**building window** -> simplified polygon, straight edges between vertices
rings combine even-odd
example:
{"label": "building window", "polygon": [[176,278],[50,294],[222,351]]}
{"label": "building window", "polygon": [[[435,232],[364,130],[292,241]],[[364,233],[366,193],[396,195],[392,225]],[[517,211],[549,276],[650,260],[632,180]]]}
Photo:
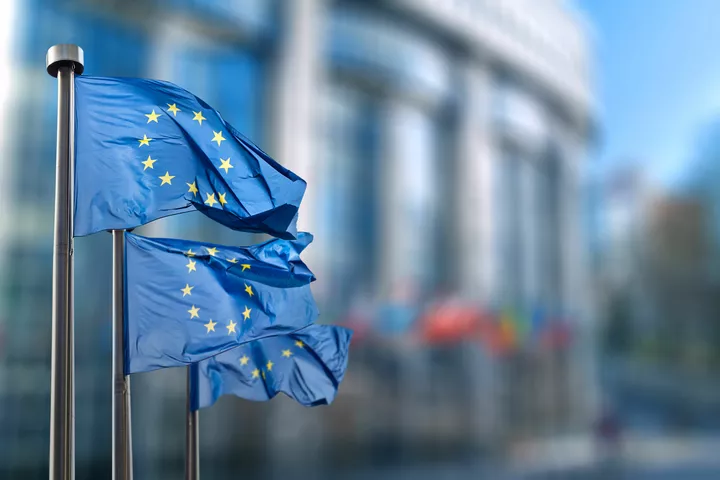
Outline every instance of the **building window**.
{"label": "building window", "polygon": [[561,218],[560,203],[561,188],[559,159],[553,153],[549,153],[539,163],[537,175],[537,182],[535,208],[539,220],[537,236],[538,242],[538,265],[540,280],[538,285],[540,301],[543,307],[552,311],[557,311],[561,306],[560,292],[561,288]]}
{"label": "building window", "polygon": [[497,237],[496,238],[498,265],[497,279],[498,283],[498,301],[501,305],[516,307],[522,302],[523,268],[524,253],[522,247],[522,241],[523,237],[521,215],[521,162],[525,160],[514,150],[507,148],[502,151],[496,170],[497,175],[494,183],[496,212],[495,216]]}
{"label": "building window", "polygon": [[372,99],[348,87],[336,86],[330,89],[324,97],[321,126],[321,156],[317,182],[319,218],[317,243],[322,248],[327,270],[324,284],[331,285],[332,299],[328,299],[330,310],[340,311],[347,308],[353,297],[365,289],[369,289],[375,269],[374,265],[376,221],[377,179],[375,169],[378,150],[377,143],[377,111]]}

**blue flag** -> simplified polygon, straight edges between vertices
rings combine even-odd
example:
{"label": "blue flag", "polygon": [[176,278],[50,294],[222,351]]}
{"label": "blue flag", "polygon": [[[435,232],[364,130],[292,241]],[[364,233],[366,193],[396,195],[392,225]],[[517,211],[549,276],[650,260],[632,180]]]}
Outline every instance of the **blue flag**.
{"label": "blue flag", "polygon": [[296,241],[275,239],[263,244],[243,248],[222,246],[175,239],[153,239],[126,233],[125,294],[125,372],[133,373],[194,363],[250,341],[274,335],[290,333],[311,324],[319,315],[309,285],[314,276],[300,259],[300,253],[312,240],[312,235],[301,233]]}
{"label": "blue flag", "polygon": [[76,78],[75,99],[77,112],[74,235],[81,236],[108,229],[129,229],[166,216],[197,210],[231,229],[271,234],[276,237],[290,239],[295,237],[297,212],[306,187],[305,181],[280,165],[223,120],[218,112],[191,93],[168,82],[140,79],[81,76]]}
{"label": "blue flag", "polygon": [[191,380],[191,410],[212,406],[222,394],[230,394],[253,401],[267,401],[281,391],[304,406],[331,404],[347,367],[349,344],[352,332],[345,328],[327,325],[312,325],[293,333],[255,341],[193,365]]}

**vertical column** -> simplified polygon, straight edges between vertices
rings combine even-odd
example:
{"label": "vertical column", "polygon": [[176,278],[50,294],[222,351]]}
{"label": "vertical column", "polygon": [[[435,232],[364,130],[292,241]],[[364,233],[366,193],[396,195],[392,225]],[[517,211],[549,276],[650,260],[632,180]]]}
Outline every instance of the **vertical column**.
{"label": "vertical column", "polygon": [[494,273],[495,265],[493,183],[495,157],[493,143],[491,110],[492,100],[491,73],[486,67],[470,64],[465,66],[463,73],[463,87],[466,100],[460,113],[458,148],[457,190],[456,211],[459,243],[456,262],[460,280],[460,291],[466,298],[487,303],[495,296]]}
{"label": "vertical column", "polygon": [[522,159],[520,166],[520,184],[521,206],[520,210],[522,259],[524,264],[522,268],[523,276],[521,280],[522,284],[522,305],[517,306],[527,308],[521,314],[526,315],[530,313],[527,309],[537,300],[539,280],[538,275],[538,230],[537,183],[538,179],[537,170],[537,159],[531,154]]}
{"label": "vertical column", "polygon": [[561,299],[564,313],[571,316],[573,332],[574,336],[566,360],[567,381],[565,382],[569,398],[570,408],[567,420],[575,424],[583,424],[593,416],[598,394],[596,385],[595,350],[593,341],[590,305],[590,293],[586,268],[582,222],[582,163],[585,155],[583,139],[574,132],[564,131],[559,137],[563,138],[561,158],[560,189],[560,236],[562,259],[561,269],[562,275]]}
{"label": "vertical column", "polygon": [[383,130],[380,192],[381,200],[378,206],[378,217],[381,223],[380,261],[380,279],[381,291],[389,293],[396,300],[412,300],[414,294],[433,281],[434,251],[433,232],[437,202],[435,195],[439,187],[435,163],[435,134],[430,112],[399,97],[386,98],[383,115],[386,122]]}
{"label": "vertical column", "polygon": [[[307,181],[308,185],[299,213],[298,230],[315,232],[315,213],[317,209],[315,171],[317,167],[316,158],[319,153],[314,147],[318,136],[316,130],[318,111],[321,100],[323,57],[323,36],[326,11],[326,0],[295,0],[290,2],[281,2],[282,27],[276,62],[273,67],[273,92],[268,96],[271,100],[270,153],[281,163]],[[290,476],[295,468],[302,468],[308,473],[318,466],[312,461],[321,445],[323,433],[322,423],[316,413],[308,410],[299,415],[296,407],[291,401],[272,401],[272,412],[268,419],[268,434],[269,476]],[[322,249],[315,243],[303,255],[304,259],[312,268],[322,255]]]}
{"label": "vertical column", "polygon": [[[319,92],[322,86],[324,16],[326,12],[325,0],[297,0],[284,3],[282,11],[284,25],[278,55],[273,74],[275,79],[274,91],[271,97],[274,103],[270,106],[273,110],[271,131],[274,156],[285,166],[296,173],[309,183],[300,211],[298,229],[311,231],[315,221],[314,214],[316,207],[313,177],[315,150],[317,106],[320,102]],[[312,255],[312,247],[307,252]]]}
{"label": "vertical column", "polygon": [[[467,300],[477,302],[487,307],[497,294],[494,280],[497,261],[497,253],[495,243],[496,216],[494,201],[494,178],[496,174],[496,160],[492,127],[492,85],[491,72],[483,65],[467,64],[462,71],[463,91],[465,101],[459,114],[458,165],[456,172],[456,223],[458,240],[455,264],[459,280],[459,293]],[[501,393],[497,365],[492,357],[472,347],[469,361],[474,365],[468,370],[472,372],[471,389],[474,403],[483,413],[474,417],[477,440],[484,447],[493,447],[493,441],[501,425],[501,417],[499,397]]]}

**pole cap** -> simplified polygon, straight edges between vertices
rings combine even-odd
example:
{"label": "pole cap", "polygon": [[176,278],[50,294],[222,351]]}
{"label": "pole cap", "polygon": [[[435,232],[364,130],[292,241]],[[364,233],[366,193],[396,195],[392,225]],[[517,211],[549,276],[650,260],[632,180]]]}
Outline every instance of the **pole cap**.
{"label": "pole cap", "polygon": [[84,70],[84,52],[79,46],[72,44],[59,44],[53,46],[48,49],[46,57],[46,65],[47,71],[52,77],[57,77],[59,68],[65,65],[74,65],[74,71],[76,75],[81,75]]}

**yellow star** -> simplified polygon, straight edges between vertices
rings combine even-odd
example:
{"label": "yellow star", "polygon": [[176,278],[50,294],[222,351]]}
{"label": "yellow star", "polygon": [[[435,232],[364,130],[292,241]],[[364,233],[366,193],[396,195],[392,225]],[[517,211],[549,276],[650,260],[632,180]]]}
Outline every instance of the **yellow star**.
{"label": "yellow star", "polygon": [[174,176],[169,175],[169,172],[166,171],[166,174],[163,176],[158,177],[162,180],[161,186],[167,183],[171,185],[171,180],[176,177]]}
{"label": "yellow star", "polygon": [[188,273],[190,273],[192,271],[196,271],[196,266],[195,268],[196,262],[192,260],[189,260],[189,262],[186,266],[188,269]]}
{"label": "yellow star", "polygon": [[180,290],[183,292],[183,297],[187,295],[191,295],[191,291],[194,287],[189,286],[189,284],[186,284],[186,287]]}
{"label": "yellow star", "polygon": [[247,306],[245,306],[245,310],[242,313],[244,317],[244,321],[245,320],[249,319],[251,311]]}
{"label": "yellow star", "polygon": [[221,143],[221,142],[226,140],[222,135],[222,131],[217,132],[213,131],[214,135],[213,139],[210,141],[216,141],[218,145],[219,147]]}
{"label": "yellow star", "polygon": [[205,199],[205,204],[206,204],[212,207],[217,201],[215,198],[215,194],[206,193],[207,197],[206,201]]}
{"label": "yellow star", "polygon": [[216,247],[210,247],[212,248],[205,247],[207,250],[210,256],[215,256],[217,252],[218,251]]}
{"label": "yellow star", "polygon": [[241,365],[244,366],[248,364],[249,359],[246,355],[242,355],[244,356],[239,359]]}
{"label": "yellow star", "polygon": [[211,318],[210,321],[206,324],[203,325],[207,328],[207,332],[205,333],[209,333],[211,331],[215,331],[215,329],[214,328],[217,323],[218,322],[213,322]]}
{"label": "yellow star", "polygon": [[153,159],[152,160],[150,154],[148,157],[146,161],[140,162],[144,165],[144,169],[142,170],[146,170],[148,168],[154,168],[153,165],[157,160]]}
{"label": "yellow star", "polygon": [[288,349],[282,351],[282,356],[286,358],[289,358],[292,354],[292,352]]}
{"label": "yellow star", "polygon": [[189,188],[188,192],[190,192],[194,194],[194,196],[197,196],[198,190],[195,182],[192,183],[186,183],[186,186],[187,184]]}
{"label": "yellow star", "polygon": [[237,259],[235,258],[232,258],[228,259],[229,262],[235,264],[233,263],[237,263]]}
{"label": "yellow star", "polygon": [[175,117],[177,113],[179,111],[182,111],[175,105],[177,104],[167,104],[168,106],[168,110],[172,112]]}
{"label": "yellow star", "polygon": [[225,169],[225,173],[227,174],[230,168],[234,168],[234,166],[230,164],[230,158],[226,159],[228,160],[222,160],[224,159],[220,158],[221,164],[220,169]]}
{"label": "yellow star", "polygon": [[202,125],[202,121],[207,119],[204,117],[203,116],[201,111],[199,112],[192,112],[194,113],[194,117],[193,120],[197,120],[198,121],[200,125]]}
{"label": "yellow star", "polygon": [[191,319],[196,317],[199,318],[199,313],[198,313],[200,309],[196,307],[193,305],[189,311],[187,312],[191,314]]}
{"label": "yellow star", "polygon": [[185,255],[191,257],[195,255],[195,252],[192,251],[192,249],[189,249],[186,253],[185,251]]}
{"label": "yellow star", "polygon": [[140,145],[139,145],[140,147],[144,145],[145,145],[149,146],[149,142],[154,139],[149,138],[145,135],[142,137],[144,138],[139,140]]}
{"label": "yellow star", "polygon": [[250,264],[241,264],[242,270],[243,271],[247,270],[245,269],[250,269]]}
{"label": "yellow star", "polygon": [[223,205],[227,203],[226,199],[225,198],[226,193],[221,193],[223,194],[218,193],[218,198],[221,205]]}
{"label": "yellow star", "polygon": [[295,345],[299,348],[304,348],[304,343],[302,341],[298,340],[296,342],[295,340]]}
{"label": "yellow star", "polygon": [[253,292],[252,287],[246,284],[245,285],[245,291],[252,297],[254,293]]}
{"label": "yellow star", "polygon": [[260,373],[258,369],[257,368],[252,371],[252,378],[258,378],[260,375]]}
{"label": "yellow star", "polygon": [[230,335],[232,333],[236,333],[235,326],[238,324],[230,320],[230,324],[225,327],[228,329],[228,335]]}
{"label": "yellow star", "polygon": [[151,113],[152,114],[145,114],[146,117],[148,117],[148,119],[147,123],[153,122],[158,123],[158,122],[157,118],[163,114],[156,114],[154,108]]}
{"label": "yellow star", "polygon": [[273,365],[274,365],[272,361],[268,361],[267,365],[266,366],[268,370],[268,371],[272,371],[272,369]]}

